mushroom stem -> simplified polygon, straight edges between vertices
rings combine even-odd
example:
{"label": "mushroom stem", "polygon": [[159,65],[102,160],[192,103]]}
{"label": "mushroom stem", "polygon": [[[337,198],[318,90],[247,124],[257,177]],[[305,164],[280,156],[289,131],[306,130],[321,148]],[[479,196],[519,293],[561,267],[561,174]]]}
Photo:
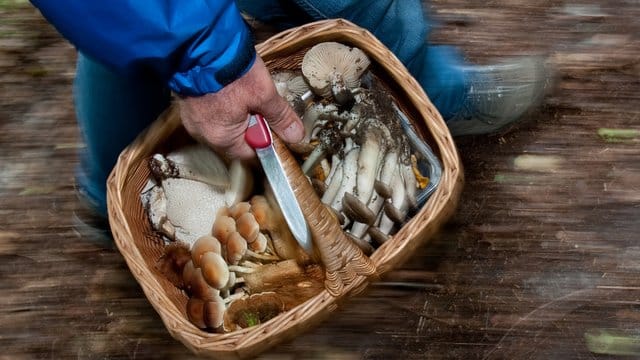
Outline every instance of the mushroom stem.
{"label": "mushroom stem", "polygon": [[237,273],[248,274],[252,273],[256,271],[256,268],[246,267],[247,266],[233,265],[229,265],[228,267],[229,271],[232,271]]}
{"label": "mushroom stem", "polygon": [[314,149],[307,158],[302,165],[302,171],[308,175],[313,168],[323,159],[326,157],[326,149],[324,145],[320,142]]}
{"label": "mushroom stem", "polygon": [[245,256],[249,256],[255,259],[257,259],[265,261],[276,261],[281,260],[278,256],[261,253],[258,253],[251,250],[247,249],[245,253]]}
{"label": "mushroom stem", "polygon": [[[408,206],[407,201],[406,191],[403,180],[401,174],[400,165],[398,165],[394,176],[391,182],[391,184],[393,191],[390,205],[394,207],[400,214],[403,218],[406,214]],[[395,222],[391,218],[388,214],[384,213],[382,217],[380,223],[379,229],[385,234],[389,234]]]}
{"label": "mushroom stem", "polygon": [[327,179],[327,183],[328,185],[324,193],[321,198],[321,201],[326,204],[331,204],[337,193],[340,187],[341,182],[343,174],[344,162],[340,160],[338,156],[334,154],[332,162],[332,173],[330,170],[330,174]]}
{"label": "mushroom stem", "polygon": [[225,194],[225,199],[226,205],[230,207],[247,198],[251,191],[253,183],[252,179],[252,175],[248,167],[242,162],[239,160],[235,159],[230,162],[229,175],[230,185]]}
{"label": "mushroom stem", "polygon": [[348,152],[345,156],[342,174],[342,178],[340,180],[340,186],[330,206],[338,212],[342,211],[342,201],[345,193],[350,192],[352,194],[357,183],[358,163],[358,158],[361,148],[355,147]]}

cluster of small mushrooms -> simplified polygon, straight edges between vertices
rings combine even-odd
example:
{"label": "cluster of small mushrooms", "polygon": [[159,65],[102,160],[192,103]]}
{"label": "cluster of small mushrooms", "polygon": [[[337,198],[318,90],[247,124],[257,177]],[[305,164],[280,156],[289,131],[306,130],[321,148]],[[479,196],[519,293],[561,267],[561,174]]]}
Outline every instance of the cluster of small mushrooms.
{"label": "cluster of small mushrooms", "polygon": [[[254,173],[240,161],[224,159],[204,145],[184,146],[166,155],[156,154],[149,161],[151,177],[140,196],[153,228],[167,239],[164,255],[158,260],[158,269],[176,286],[190,296],[185,311],[194,326],[211,331],[226,332],[258,324],[314,296],[323,289],[323,275],[321,269],[298,245],[289,230],[266,182],[261,193],[255,190]],[[319,43],[305,53],[300,71],[279,71],[272,74],[277,90],[296,110],[304,122],[306,133],[304,142],[291,147],[322,201],[336,216],[352,240],[368,254],[385,241],[406,221],[411,208],[418,206],[417,193],[430,182],[418,169],[416,157],[410,145],[418,140],[402,130],[399,110],[379,80],[368,71],[370,61],[361,50],[333,42]]]}
{"label": "cluster of small mushrooms", "polygon": [[369,252],[386,241],[407,219],[410,210],[418,205],[417,193],[428,185],[429,179],[421,174],[411,143],[422,140],[406,138],[409,136],[418,137],[415,133],[406,134],[401,125],[401,113],[392,98],[379,81],[368,70],[371,61],[360,49],[333,42],[325,42],[315,46],[305,53],[301,66],[301,71],[282,71],[274,74],[273,78],[280,95],[287,99],[302,118],[306,132],[304,143],[292,148],[303,158],[302,169],[310,178],[323,202],[332,209],[349,235],[364,249]]}

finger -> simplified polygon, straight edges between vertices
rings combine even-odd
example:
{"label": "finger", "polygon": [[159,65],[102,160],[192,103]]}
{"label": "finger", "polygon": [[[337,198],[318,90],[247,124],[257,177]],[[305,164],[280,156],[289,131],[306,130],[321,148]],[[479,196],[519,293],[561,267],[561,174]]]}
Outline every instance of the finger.
{"label": "finger", "polygon": [[271,129],[275,133],[284,141],[288,143],[297,143],[303,140],[304,134],[304,128],[301,120],[285,100],[277,94],[268,101],[265,102],[256,110],[262,114],[269,124]]}
{"label": "finger", "polygon": [[255,158],[256,155],[255,150],[250,147],[243,138],[236,141],[230,146],[224,149],[221,149],[229,159],[234,159],[249,160]]}

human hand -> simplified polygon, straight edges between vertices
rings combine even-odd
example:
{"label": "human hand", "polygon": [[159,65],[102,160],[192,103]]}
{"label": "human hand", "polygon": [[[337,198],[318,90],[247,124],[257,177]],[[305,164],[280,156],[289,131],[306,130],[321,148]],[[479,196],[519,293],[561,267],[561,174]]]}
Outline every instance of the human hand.
{"label": "human hand", "polygon": [[298,143],[304,138],[304,129],[301,121],[286,101],[278,94],[272,79],[262,59],[258,56],[253,65],[247,73],[218,92],[196,97],[183,97],[179,102],[180,113],[184,127],[192,136],[231,158],[249,159],[255,156],[255,151],[244,141],[244,134],[248,125],[248,114],[253,113],[261,113],[269,124],[272,131],[287,143]]}

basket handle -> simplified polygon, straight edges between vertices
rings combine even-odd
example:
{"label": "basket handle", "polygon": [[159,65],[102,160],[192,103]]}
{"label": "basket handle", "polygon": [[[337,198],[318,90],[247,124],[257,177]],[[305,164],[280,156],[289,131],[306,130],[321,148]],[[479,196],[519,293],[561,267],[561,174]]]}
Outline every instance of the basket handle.
{"label": "basket handle", "polygon": [[307,178],[302,171],[296,159],[283,141],[274,134],[273,139],[273,146],[281,161],[286,174],[309,227],[315,248],[325,269],[325,287],[330,294],[337,297],[343,294],[352,284],[361,282],[362,278],[370,277],[376,273],[376,266],[344,232],[335,216],[330,211],[321,201]]}

